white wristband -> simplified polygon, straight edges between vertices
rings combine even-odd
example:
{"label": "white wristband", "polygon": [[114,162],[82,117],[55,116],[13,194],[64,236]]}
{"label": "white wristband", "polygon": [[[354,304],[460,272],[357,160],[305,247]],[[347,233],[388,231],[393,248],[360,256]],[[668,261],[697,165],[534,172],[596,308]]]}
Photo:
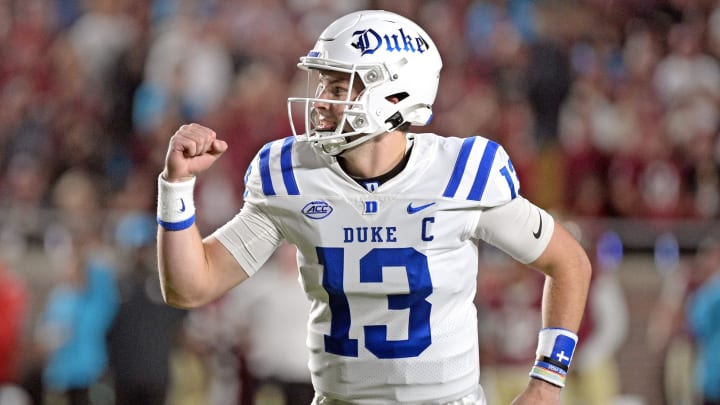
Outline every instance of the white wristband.
{"label": "white wristband", "polygon": [[165,229],[171,231],[176,231],[188,228],[195,222],[195,209],[193,195],[195,180],[194,176],[190,180],[179,182],[168,182],[159,175],[158,180],[157,221],[157,223]]}
{"label": "white wristband", "polygon": [[530,377],[540,379],[560,387],[564,387],[567,374],[578,340],[578,336],[574,333],[568,330],[560,328],[544,328],[539,332],[535,363],[530,372]]}

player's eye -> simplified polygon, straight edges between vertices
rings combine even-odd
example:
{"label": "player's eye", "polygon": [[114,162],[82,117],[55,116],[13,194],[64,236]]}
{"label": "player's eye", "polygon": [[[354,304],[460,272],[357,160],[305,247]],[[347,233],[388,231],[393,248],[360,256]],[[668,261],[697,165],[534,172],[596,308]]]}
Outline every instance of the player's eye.
{"label": "player's eye", "polygon": [[338,97],[343,96],[347,93],[347,89],[344,88],[340,86],[333,86],[331,90],[331,94],[334,96]]}

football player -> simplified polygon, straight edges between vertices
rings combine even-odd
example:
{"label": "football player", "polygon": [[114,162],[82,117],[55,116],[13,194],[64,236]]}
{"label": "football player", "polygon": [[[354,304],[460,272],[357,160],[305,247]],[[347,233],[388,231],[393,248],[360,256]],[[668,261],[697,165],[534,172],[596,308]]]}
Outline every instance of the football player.
{"label": "football player", "polygon": [[425,31],[409,19],[386,11],[360,11],[341,17],[324,30],[314,47],[300,61],[298,67],[307,71],[312,94],[287,99],[293,136],[268,143],[258,153],[247,170],[244,208],[231,220],[203,240],[194,222],[193,190],[195,177],[205,171],[229,146],[211,129],[196,124],[182,125],[171,138],[163,172],[159,175],[158,220],[159,269],[166,302],[179,307],[195,307],[208,303],[254,274],[283,240],[296,246],[302,287],[311,302],[306,343],[310,352],[309,368],[316,393],[314,404],[486,404],[479,377],[477,316],[474,304],[479,241],[490,243],[546,274],[543,304],[543,328],[538,333],[537,361],[529,366],[529,385],[513,404],[557,404],[577,340],[576,332],[584,310],[591,269],[588,258],[578,242],[544,210],[524,198],[510,158],[500,145],[483,137],[452,138],[429,133],[409,133],[408,128],[430,122],[442,64],[439,52]]}

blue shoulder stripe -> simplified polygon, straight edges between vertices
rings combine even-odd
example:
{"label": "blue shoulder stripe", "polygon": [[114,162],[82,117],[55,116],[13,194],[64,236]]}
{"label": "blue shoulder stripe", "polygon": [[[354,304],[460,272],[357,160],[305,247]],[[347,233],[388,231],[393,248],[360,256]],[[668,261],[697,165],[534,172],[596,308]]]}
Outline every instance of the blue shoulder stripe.
{"label": "blue shoulder stripe", "polygon": [[281,151],[281,170],[285,187],[289,195],[298,195],[300,194],[294,174],[292,163],[292,147],[295,140],[294,135],[289,137],[285,138]]}
{"label": "blue shoulder stripe", "polygon": [[270,151],[272,143],[271,142],[264,145],[259,154],[259,166],[263,193],[267,196],[275,195],[275,191],[273,187],[272,182],[270,170]]}
{"label": "blue shoulder stripe", "polygon": [[462,178],[472,147],[477,137],[471,137],[464,140],[449,182],[443,194],[444,197],[454,197]]}
{"label": "blue shoulder stripe", "polygon": [[480,164],[473,184],[467,198],[470,200],[480,201],[486,187],[489,178],[495,155],[499,147],[497,143],[488,140],[485,149],[481,158]]}
{"label": "blue shoulder stripe", "polygon": [[[279,145],[280,141],[275,141],[267,143],[263,146],[259,153],[258,160],[263,195],[270,196],[278,195],[278,191],[273,184],[272,175],[273,169],[277,174],[278,167],[276,158],[271,159],[271,154],[274,145]],[[294,173],[292,158],[292,150],[295,139],[294,137],[287,137],[282,142],[279,159],[279,168],[287,195],[300,195],[300,193]],[[278,156],[274,153],[272,156]]]}

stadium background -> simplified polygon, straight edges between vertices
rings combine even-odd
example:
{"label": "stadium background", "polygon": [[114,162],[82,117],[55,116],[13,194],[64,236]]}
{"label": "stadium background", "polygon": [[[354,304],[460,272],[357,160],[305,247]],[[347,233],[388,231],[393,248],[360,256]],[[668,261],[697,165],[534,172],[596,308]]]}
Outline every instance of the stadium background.
{"label": "stadium background", "polygon": [[[309,49],[322,28],[339,15],[359,8],[383,8],[413,17],[432,35],[445,61],[433,120],[428,130],[451,136],[483,135],[502,143],[512,156],[525,195],[553,212],[575,230],[596,261],[611,260],[606,269],[619,279],[629,318],[621,347],[613,356],[620,368],[622,398],[648,404],[662,404],[662,353],[652,351],[647,336],[664,283],[680,274],[692,275],[697,245],[717,231],[720,203],[718,118],[720,110],[720,7],[715,0],[602,0],[421,1],[225,0],[7,0],[0,2],[0,250],[4,278],[13,275],[22,281],[27,299],[21,321],[20,374],[37,365],[38,328],[49,295],[64,277],[61,267],[71,241],[92,241],[93,251],[110,263],[122,288],[139,261],[152,257],[155,187],[169,137],[180,124],[195,121],[211,126],[230,144],[230,152],[198,183],[198,221],[205,232],[228,220],[242,203],[242,177],[253,154],[267,141],[289,135],[285,99],[302,84],[294,62]],[[612,265],[617,249],[595,249],[607,235],[617,236],[624,246],[622,260]],[[682,320],[671,320],[682,330]]]}

